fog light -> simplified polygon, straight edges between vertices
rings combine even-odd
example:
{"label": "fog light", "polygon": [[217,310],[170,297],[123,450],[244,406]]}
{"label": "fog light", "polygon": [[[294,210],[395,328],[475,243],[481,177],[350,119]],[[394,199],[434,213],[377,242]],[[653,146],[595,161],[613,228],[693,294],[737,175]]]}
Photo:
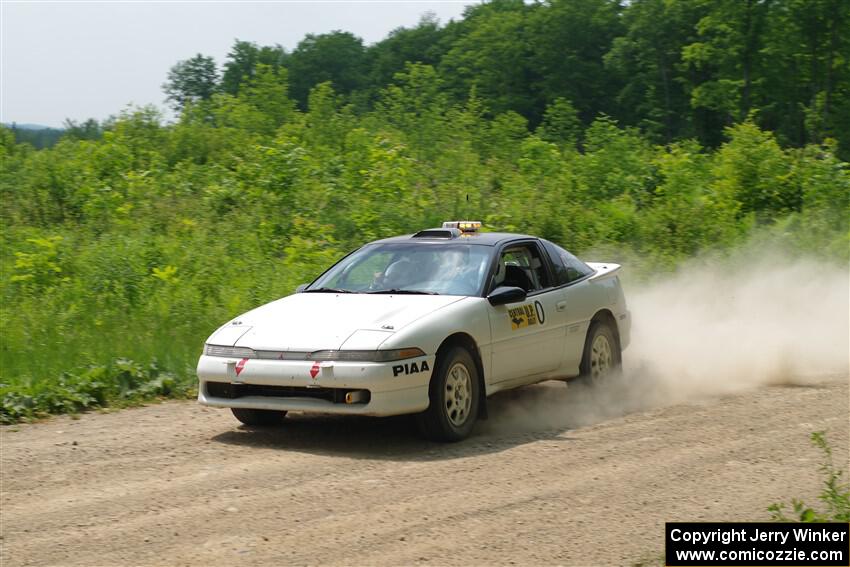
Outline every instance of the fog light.
{"label": "fog light", "polygon": [[368,392],[365,390],[357,390],[345,393],[345,403],[348,404],[361,403],[366,400]]}

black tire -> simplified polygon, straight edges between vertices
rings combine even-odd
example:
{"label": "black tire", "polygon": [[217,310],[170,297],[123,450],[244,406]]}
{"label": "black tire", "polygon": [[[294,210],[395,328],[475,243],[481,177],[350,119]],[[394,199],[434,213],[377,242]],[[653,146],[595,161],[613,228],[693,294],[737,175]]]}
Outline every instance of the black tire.
{"label": "black tire", "polygon": [[452,347],[438,357],[429,387],[429,408],[417,416],[417,423],[422,434],[430,440],[452,442],[464,439],[471,433],[478,415],[480,396],[480,386],[477,368],[471,355],[464,347]]}
{"label": "black tire", "polygon": [[592,322],[588,332],[580,365],[580,381],[591,386],[600,386],[620,374],[622,362],[622,353],[614,331],[607,322],[598,320]]}
{"label": "black tire", "polygon": [[286,411],[263,410],[240,408],[230,408],[235,418],[242,423],[251,426],[271,426],[280,425],[287,413]]}

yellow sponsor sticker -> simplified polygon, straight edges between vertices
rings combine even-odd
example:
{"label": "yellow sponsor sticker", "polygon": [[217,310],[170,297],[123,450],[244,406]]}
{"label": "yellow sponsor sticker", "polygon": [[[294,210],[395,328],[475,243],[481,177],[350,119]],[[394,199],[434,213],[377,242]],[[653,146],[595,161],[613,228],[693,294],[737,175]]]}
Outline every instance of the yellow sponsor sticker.
{"label": "yellow sponsor sticker", "polygon": [[512,330],[516,330],[538,324],[538,318],[536,310],[533,304],[524,304],[517,307],[508,309],[508,315],[511,322],[511,326]]}

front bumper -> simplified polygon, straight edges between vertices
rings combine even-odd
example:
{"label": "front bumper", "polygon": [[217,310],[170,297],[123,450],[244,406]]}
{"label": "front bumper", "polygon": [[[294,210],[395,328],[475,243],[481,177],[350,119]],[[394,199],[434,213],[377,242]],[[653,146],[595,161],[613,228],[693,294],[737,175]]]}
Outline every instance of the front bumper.
{"label": "front bumper", "polygon": [[[299,411],[334,414],[385,416],[419,412],[427,409],[429,403],[428,388],[435,357],[429,356],[387,363],[293,361],[258,359],[241,359],[201,355],[198,364],[199,389],[198,402],[212,407]],[[346,403],[342,394],[349,391],[368,392],[363,401]]]}

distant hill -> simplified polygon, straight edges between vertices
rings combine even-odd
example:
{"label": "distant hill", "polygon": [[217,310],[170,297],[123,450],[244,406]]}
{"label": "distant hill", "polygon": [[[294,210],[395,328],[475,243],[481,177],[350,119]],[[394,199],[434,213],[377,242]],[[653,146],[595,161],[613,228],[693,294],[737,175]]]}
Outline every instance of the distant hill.
{"label": "distant hill", "polygon": [[10,128],[13,128],[23,130],[63,130],[60,128],[56,128],[48,126],[38,124],[26,123],[3,123],[3,126]]}
{"label": "distant hill", "polygon": [[3,123],[3,126],[13,130],[16,142],[21,143],[27,143],[38,149],[51,147],[57,143],[61,136],[65,133],[65,129],[48,127],[43,125],[27,123]]}

